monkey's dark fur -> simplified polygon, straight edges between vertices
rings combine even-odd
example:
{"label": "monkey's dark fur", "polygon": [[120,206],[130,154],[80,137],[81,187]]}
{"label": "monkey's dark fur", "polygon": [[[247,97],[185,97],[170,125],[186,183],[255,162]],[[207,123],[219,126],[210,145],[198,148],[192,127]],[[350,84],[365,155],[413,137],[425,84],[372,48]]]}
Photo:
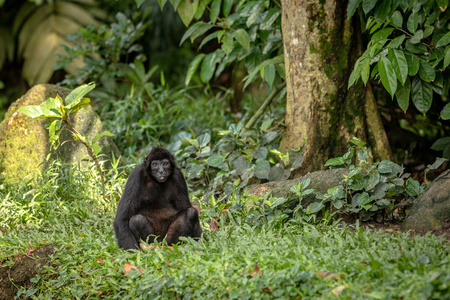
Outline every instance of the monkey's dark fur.
{"label": "monkey's dark fur", "polygon": [[163,148],[154,148],[146,158],[144,162],[133,169],[126,184],[124,192],[119,202],[114,223],[115,233],[119,246],[125,249],[139,249],[139,239],[153,243],[155,236],[158,243],[166,237],[167,244],[176,244],[181,236],[199,238],[202,233],[197,210],[191,205],[185,180],[180,170],[176,165],[175,157],[167,150]]}

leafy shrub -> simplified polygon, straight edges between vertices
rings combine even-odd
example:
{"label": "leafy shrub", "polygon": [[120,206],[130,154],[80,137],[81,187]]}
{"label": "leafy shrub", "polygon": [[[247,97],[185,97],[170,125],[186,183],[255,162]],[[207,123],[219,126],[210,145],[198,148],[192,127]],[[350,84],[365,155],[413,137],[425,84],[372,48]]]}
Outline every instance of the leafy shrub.
{"label": "leafy shrub", "polygon": [[271,118],[261,122],[259,130],[250,130],[242,133],[243,124],[231,124],[228,130],[219,132],[220,138],[213,147],[209,146],[212,136],[208,133],[203,134],[194,139],[181,135],[179,140],[173,143],[169,148],[176,151],[176,154],[180,157],[179,161],[182,168],[186,169],[186,178],[193,183],[195,189],[205,190],[202,195],[203,201],[213,198],[213,202],[226,200],[235,195],[239,195],[244,188],[253,183],[284,180],[289,178],[292,169],[300,167],[303,160],[302,154],[291,151],[285,154],[277,150],[280,137],[279,132],[268,129],[275,119]]}

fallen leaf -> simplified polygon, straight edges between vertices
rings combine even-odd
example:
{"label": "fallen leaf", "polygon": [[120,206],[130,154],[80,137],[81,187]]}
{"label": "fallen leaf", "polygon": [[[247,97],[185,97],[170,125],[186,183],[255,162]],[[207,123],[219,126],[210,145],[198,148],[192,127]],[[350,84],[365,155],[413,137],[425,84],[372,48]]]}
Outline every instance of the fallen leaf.
{"label": "fallen leaf", "polygon": [[125,275],[129,272],[133,270],[138,270],[139,274],[142,275],[142,269],[137,267],[134,265],[127,263],[125,265],[124,263],[124,268],[123,272]]}
{"label": "fallen leaf", "polygon": [[200,206],[201,205],[191,205],[198,211],[199,215],[201,211],[202,210]]}
{"label": "fallen leaf", "polygon": [[332,293],[337,296],[339,296],[346,287],[345,285],[341,285],[337,287],[332,290],[331,289],[331,293]]}
{"label": "fallen leaf", "polygon": [[272,292],[268,286],[266,288],[265,286],[262,290],[262,292],[263,292],[267,293],[272,294]]}
{"label": "fallen leaf", "polygon": [[97,262],[99,263],[103,263],[105,261],[103,259],[99,258],[97,258]]}
{"label": "fallen leaf", "polygon": [[210,230],[212,231],[216,231],[218,230],[218,226],[214,219],[212,218],[211,217],[210,226]]}
{"label": "fallen leaf", "polygon": [[332,279],[337,281],[341,279],[341,278],[333,273],[326,273],[322,271],[316,271],[316,275],[317,274],[321,276],[325,279],[331,278]]}
{"label": "fallen leaf", "polygon": [[165,248],[172,250],[173,250],[173,246],[161,246],[152,244],[148,245],[146,245],[142,243],[140,243],[140,247],[142,250],[153,249],[151,248],[160,249],[167,249]]}
{"label": "fallen leaf", "polygon": [[262,276],[262,272],[260,268],[257,263],[255,263],[255,267],[254,269],[249,275],[253,277],[260,276]]}

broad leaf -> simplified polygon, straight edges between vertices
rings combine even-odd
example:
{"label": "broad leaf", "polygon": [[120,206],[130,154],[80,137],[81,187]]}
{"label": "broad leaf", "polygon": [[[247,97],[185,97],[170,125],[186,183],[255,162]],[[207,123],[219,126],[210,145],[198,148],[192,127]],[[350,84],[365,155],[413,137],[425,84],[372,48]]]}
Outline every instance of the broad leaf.
{"label": "broad leaf", "polygon": [[216,153],[209,157],[207,161],[206,160],[206,164],[212,167],[219,168],[224,162],[224,157],[221,155]]}
{"label": "broad leaf", "polygon": [[95,83],[91,82],[91,83],[80,86],[76,88],[69,93],[65,99],[65,103],[66,107],[70,109],[79,104],[81,101],[85,96],[87,94],[95,88]]}
{"label": "broad leaf", "polygon": [[345,159],[342,157],[338,157],[340,158],[332,158],[326,161],[325,166],[340,166],[345,164]]}
{"label": "broad leaf", "polygon": [[408,73],[411,77],[412,76],[416,75],[418,71],[420,66],[420,62],[418,58],[414,55],[410,54],[408,54],[405,56],[408,63]]}
{"label": "broad leaf", "polygon": [[447,46],[445,50],[445,54],[444,58],[443,69],[446,69],[450,63],[450,46]]}
{"label": "broad leaf", "polygon": [[307,212],[308,214],[312,214],[316,213],[321,210],[324,206],[321,202],[316,202],[309,204],[307,208]]}
{"label": "broad leaf", "polygon": [[198,2],[199,0],[188,0],[182,0],[179,4],[177,10],[179,15],[183,22],[187,28],[194,17],[195,14],[198,6]]}
{"label": "broad leaf", "polygon": [[233,37],[231,34],[227,33],[225,33],[221,41],[222,42],[222,46],[221,47],[227,56],[233,51],[234,45],[233,40],[234,42]]}
{"label": "broad leaf", "polygon": [[422,80],[417,76],[415,76],[412,83],[411,88],[411,97],[413,102],[415,106],[420,112],[424,114],[428,111],[431,106],[432,100],[432,89],[430,84]]}
{"label": "broad leaf", "polygon": [[410,93],[411,89],[411,85],[409,77],[407,77],[407,78],[404,85],[399,85],[395,94],[398,104],[403,111],[406,112],[409,106]]}
{"label": "broad leaf", "polygon": [[421,60],[420,63],[419,71],[419,75],[421,79],[427,82],[434,81],[436,74],[435,69],[429,64],[425,61]]}
{"label": "broad leaf", "polygon": [[445,138],[441,138],[434,142],[432,146],[431,147],[432,150],[438,151],[442,151],[446,148],[450,146],[450,137],[443,137]]}
{"label": "broad leaf", "polygon": [[356,11],[356,10],[362,1],[363,0],[350,0],[348,4],[347,11],[347,19],[349,19],[353,16]]}
{"label": "broad leaf", "polygon": [[378,67],[381,80],[383,85],[388,92],[391,96],[393,98],[397,88],[397,78],[395,74],[394,70],[390,62],[386,57],[382,56],[381,57],[378,63]]}
{"label": "broad leaf", "polygon": [[440,114],[440,117],[445,120],[446,120],[450,119],[450,103],[447,103],[442,110]]}
{"label": "broad leaf", "polygon": [[274,82],[275,76],[275,66],[272,64],[270,64],[264,67],[264,77],[265,81],[269,84],[270,87],[272,87]]}
{"label": "broad leaf", "polygon": [[421,40],[423,37],[423,30],[417,30],[414,34],[412,38],[411,36],[410,43],[413,44],[418,44]]}
{"label": "broad leaf", "polygon": [[268,179],[270,170],[270,164],[269,162],[265,160],[260,159],[256,161],[255,170],[255,176],[260,179]]}
{"label": "broad leaf", "polygon": [[213,27],[213,25],[204,23],[204,22],[199,21],[188,28],[189,29],[185,32],[180,41],[180,46],[183,44],[186,39],[190,38],[192,42],[195,38],[196,38],[202,35],[206,32]]}
{"label": "broad leaf", "polygon": [[393,25],[398,28],[402,28],[403,24],[403,18],[402,14],[398,11],[396,11],[392,14],[391,21],[392,25]]}
{"label": "broad leaf", "polygon": [[213,0],[213,1],[210,7],[211,8],[210,13],[210,19],[212,24],[214,24],[219,16],[220,12],[220,9],[222,0]]}
{"label": "broad leaf", "polygon": [[207,133],[200,135],[197,139],[198,142],[200,147],[204,147],[210,142],[211,138],[210,134],[208,133]]}
{"label": "broad leaf", "polygon": [[377,1],[375,0],[363,0],[362,7],[365,14],[366,14],[373,9]]}
{"label": "broad leaf", "polygon": [[202,82],[206,83],[210,81],[214,73],[215,69],[217,56],[217,51],[210,53],[204,58],[201,66],[200,77],[202,81]]}
{"label": "broad leaf", "polygon": [[190,82],[193,76],[197,70],[200,64],[206,55],[207,54],[202,53],[198,55],[190,62],[186,76],[185,83],[186,87]]}
{"label": "broad leaf", "polygon": [[114,135],[114,134],[108,131],[103,131],[105,132],[102,132],[96,135],[93,139],[91,143],[94,144],[101,138],[104,136],[108,136],[113,137]]}
{"label": "broad leaf", "polygon": [[441,47],[449,44],[450,42],[450,32],[448,32],[441,38],[440,38],[436,45],[436,47]]}
{"label": "broad leaf", "polygon": [[398,79],[401,83],[402,85],[405,84],[406,79],[408,75],[408,65],[405,56],[402,51],[394,49],[389,49],[388,53],[389,59],[392,64],[393,68]]}
{"label": "broad leaf", "polygon": [[230,14],[233,4],[234,0],[225,0],[224,2],[223,0],[222,9],[223,14],[226,18]]}
{"label": "broad leaf", "polygon": [[411,197],[420,195],[420,186],[418,181],[411,178],[410,177],[407,181],[406,186],[406,193]]}
{"label": "broad leaf", "polygon": [[250,49],[250,40],[247,31],[246,31],[243,29],[238,29],[238,30],[234,32],[234,37],[248,52]]}

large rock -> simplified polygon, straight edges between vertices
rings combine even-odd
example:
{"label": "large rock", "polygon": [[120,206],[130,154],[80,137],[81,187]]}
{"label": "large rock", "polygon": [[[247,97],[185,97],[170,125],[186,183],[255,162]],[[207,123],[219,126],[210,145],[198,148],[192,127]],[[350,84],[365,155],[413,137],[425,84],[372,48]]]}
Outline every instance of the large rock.
{"label": "large rock", "polygon": [[444,225],[449,218],[450,220],[450,170],[447,170],[434,180],[423,194],[418,198],[409,212],[402,226],[403,230],[427,231],[444,229]]}
{"label": "large rock", "polygon": [[[313,188],[320,194],[325,194],[328,189],[339,185],[342,181],[349,171],[345,169],[328,169],[309,173],[301,177],[290,180],[270,182],[255,186],[248,191],[249,194],[254,194],[259,195],[269,193],[274,197],[286,197],[291,193],[290,188],[295,185],[297,185],[305,179],[309,178],[311,181],[307,189]],[[305,206],[316,200],[314,193],[305,197],[301,202]]]}
{"label": "large rock", "polygon": [[[50,97],[54,97],[58,94],[64,99],[70,91],[69,89],[53,85],[45,84],[41,84],[33,87],[23,96],[11,105],[5,115],[3,122],[0,123],[0,173],[4,173],[8,178],[22,179],[34,176],[46,167],[45,159],[50,152],[52,158],[59,156],[64,163],[71,163],[78,162],[84,159],[89,159],[85,146],[78,142],[74,141],[71,134],[66,130],[60,135],[60,141],[62,145],[55,152],[50,149],[48,130],[44,126],[50,121],[46,118],[38,119],[32,119],[17,111],[20,107],[28,105],[39,105]],[[105,131],[98,116],[94,111],[90,105],[88,105],[74,114],[71,118],[71,120],[77,130],[83,134],[89,133],[90,140],[98,133]],[[120,154],[118,148],[110,137],[104,136],[98,142],[102,148],[101,154],[105,155],[101,160],[111,160],[112,152],[117,159]]]}

